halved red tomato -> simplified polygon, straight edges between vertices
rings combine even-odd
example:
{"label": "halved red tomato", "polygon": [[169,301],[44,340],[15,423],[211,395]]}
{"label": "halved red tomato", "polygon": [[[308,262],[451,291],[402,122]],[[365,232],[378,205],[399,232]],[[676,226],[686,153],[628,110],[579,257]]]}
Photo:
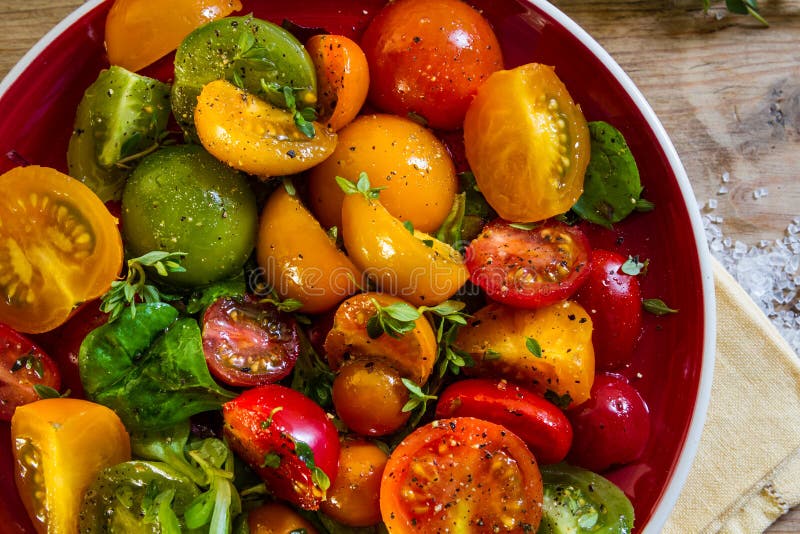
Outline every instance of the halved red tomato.
{"label": "halved red tomato", "polygon": [[209,306],[203,315],[203,348],[210,371],[218,378],[229,385],[247,387],[274,383],[287,376],[293,368],[299,353],[298,325],[291,315],[281,312],[272,303],[260,302],[255,296],[247,295],[242,297],[222,297]]}
{"label": "halved red tomato", "polygon": [[34,385],[43,385],[58,390],[61,384],[59,369],[53,360],[31,341],[8,326],[0,323],[0,420],[10,421],[17,407],[26,404],[39,400],[39,396],[34,389]]}
{"label": "halved red tomato", "polygon": [[390,532],[403,534],[414,532],[536,532],[541,519],[543,489],[540,471],[534,457],[522,440],[501,426],[470,417],[436,420],[414,431],[392,452],[383,474],[380,499],[382,517]]}
{"label": "halved red tomato", "polygon": [[322,408],[299,392],[276,384],[272,384],[248,390],[235,399],[223,405],[224,433],[232,449],[244,459],[265,481],[272,494],[305,509],[318,509],[338,471],[340,445],[337,430]]}
{"label": "halved red tomato", "polygon": [[485,379],[469,379],[455,382],[446,388],[439,398],[436,409],[436,416],[441,418],[471,416],[504,426],[523,440],[531,450],[540,464],[550,464],[562,461],[570,450],[573,434],[571,425],[565,414],[556,406],[533,392],[503,380]]}
{"label": "halved red tomato", "polygon": [[472,282],[484,289],[491,299],[515,307],[531,309],[546,306],[570,297],[581,285],[589,273],[588,265],[591,254],[589,241],[580,229],[552,220],[531,227],[515,224],[498,219],[486,225],[478,237],[472,241],[466,252],[466,263]]}

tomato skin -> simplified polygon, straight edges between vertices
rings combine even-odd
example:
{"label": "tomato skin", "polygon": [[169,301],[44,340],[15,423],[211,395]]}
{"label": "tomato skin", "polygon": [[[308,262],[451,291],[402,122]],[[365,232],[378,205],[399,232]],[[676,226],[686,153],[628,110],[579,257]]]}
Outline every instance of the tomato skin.
{"label": "tomato skin", "polygon": [[623,377],[608,373],[597,375],[591,393],[591,398],[581,405],[569,410],[567,414],[573,426],[574,434],[573,446],[568,456],[569,462],[593,471],[602,472],[614,465],[629,463],[639,458],[646,448],[650,433],[650,417],[647,405],[637,390]]}
{"label": "tomato skin", "polygon": [[32,386],[39,384],[58,390],[61,384],[60,372],[55,362],[34,343],[5,324],[0,323],[0,420],[10,421],[17,407],[40,400]]}
{"label": "tomato skin", "polygon": [[40,333],[48,331],[64,323],[81,303],[98,297],[107,291],[120,272],[123,260],[122,240],[115,219],[96,195],[84,184],[54,169],[36,166],[16,167],[0,176],[0,190],[5,192],[0,198],[0,273],[0,321],[23,333]]}
{"label": "tomato skin", "polygon": [[38,532],[78,532],[79,513],[84,493],[99,472],[103,469],[130,459],[130,438],[119,417],[107,407],[84,400],[68,398],[51,398],[18,407],[11,422],[11,429],[17,488],[27,511]]}
{"label": "tomato skin", "polygon": [[619,269],[627,260],[622,255],[606,250],[594,250],[587,279],[574,297],[590,314],[595,327],[592,338],[598,370],[613,370],[631,362],[635,345],[642,332],[642,319],[640,286],[638,277],[626,274]]}
{"label": "tomato skin", "polygon": [[284,534],[292,532],[299,532],[302,528],[306,534],[317,534],[317,530],[299,514],[288,506],[279,502],[269,502],[249,512],[247,521],[250,534]]}
{"label": "tomato skin", "polygon": [[480,87],[468,110],[464,123],[464,143],[466,156],[480,189],[487,201],[502,218],[516,222],[536,222],[565,212],[575,204],[583,191],[584,176],[590,157],[590,135],[586,120],[552,67],[533,63],[492,74]]}
{"label": "tomato skin", "polygon": [[[592,323],[588,313],[574,301],[563,301],[546,307],[529,310],[491,303],[475,312],[469,320],[467,325],[459,330],[453,345],[469,354],[475,363],[474,367],[464,367],[464,372],[474,376],[504,378],[545,397],[556,396],[564,406],[580,404],[588,399],[594,376],[594,354],[591,341]],[[528,347],[528,338],[535,340],[541,348],[541,356],[536,356]]]}
{"label": "tomato skin", "polygon": [[385,6],[372,21],[365,32],[361,42],[369,64],[371,80],[369,98],[377,107],[401,116],[414,112],[425,118],[431,127],[451,130],[460,128],[469,103],[479,87],[491,73],[503,67],[503,59],[499,43],[489,23],[474,9],[459,0],[401,0]]}
{"label": "tomato skin", "polygon": [[535,458],[519,438],[499,425],[469,417],[462,417],[435,421],[417,429],[404,439],[393,451],[384,471],[380,495],[382,517],[390,533],[432,532],[515,531],[535,532],[540,522],[543,490],[541,476]]}
{"label": "tomato skin", "polygon": [[320,110],[320,121],[333,131],[339,130],[354,119],[365,102],[369,86],[369,71],[366,57],[358,44],[345,36],[337,35],[315,35],[308,40],[305,46],[315,66],[318,86],[318,106]]}
{"label": "tomato skin", "polygon": [[137,71],[149,65],[176,48],[185,36],[204,23],[223,17],[242,8],[240,0],[173,0],[164,4],[154,2],[150,0],[115,0],[106,20],[105,41],[110,64],[122,66],[131,71]]}
{"label": "tomato skin", "polygon": [[521,387],[506,382],[486,379],[469,379],[456,382],[446,388],[439,397],[436,409],[436,417],[443,418],[468,416],[486,420],[505,427],[522,439],[534,454],[539,464],[549,464],[561,462],[568,453],[572,443],[572,427],[564,413],[554,405],[541,397]]}
{"label": "tomato skin", "polygon": [[300,350],[297,324],[292,315],[280,312],[271,303],[260,303],[258,298],[252,295],[246,295],[240,298],[222,297],[206,309],[203,318],[203,346],[209,369],[215,376],[227,384],[240,387],[249,387],[277,382],[288,375],[293,368]]}
{"label": "tomato skin", "polygon": [[345,195],[334,178],[338,175],[356,183],[362,171],[367,173],[372,187],[385,187],[380,194],[381,204],[394,216],[403,221],[410,221],[415,229],[425,232],[436,232],[449,213],[457,190],[457,181],[454,165],[444,144],[427,129],[408,119],[386,114],[362,115],[338,132],[339,141],[331,156],[309,172],[309,204],[323,227],[342,226],[342,205]]}
{"label": "tomato skin", "polygon": [[381,480],[388,458],[387,453],[370,441],[348,439],[342,442],[339,471],[329,493],[329,498],[321,506],[322,511],[340,523],[351,527],[364,527],[377,524],[381,520],[380,505],[379,501]]}
{"label": "tomato skin", "polygon": [[362,436],[384,436],[396,431],[409,419],[411,412],[403,412],[402,408],[409,399],[409,394],[398,371],[384,362],[364,359],[360,359],[344,364],[334,380],[332,390],[333,402],[339,417],[350,430]]}
{"label": "tomato skin", "polygon": [[[273,494],[305,509],[317,510],[326,492],[313,482],[311,468],[297,455],[296,442],[303,442],[312,450],[314,463],[333,483],[337,473],[340,448],[337,430],[324,411],[314,402],[297,391],[275,384],[249,389],[235,399],[223,405],[224,433],[232,449],[244,459],[265,481]],[[277,467],[267,466],[267,455],[279,458]]]}
{"label": "tomato skin", "polygon": [[551,220],[529,230],[515,228],[505,221],[498,219],[485,226],[480,235],[470,243],[466,255],[466,263],[472,282],[482,287],[493,300],[509,305],[522,308],[533,308],[542,307],[569,298],[583,283],[589,275],[589,263],[591,256],[591,247],[587,238],[579,228]]}

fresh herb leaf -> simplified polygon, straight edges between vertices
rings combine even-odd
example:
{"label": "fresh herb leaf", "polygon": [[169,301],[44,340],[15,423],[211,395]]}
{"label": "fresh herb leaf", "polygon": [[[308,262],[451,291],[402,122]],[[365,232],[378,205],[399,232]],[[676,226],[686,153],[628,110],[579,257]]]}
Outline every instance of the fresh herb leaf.
{"label": "fresh herb leaf", "polygon": [[528,231],[532,230],[536,228],[542,224],[538,222],[530,222],[528,223],[510,223],[509,226],[516,229]]}
{"label": "fresh herb leaf", "polygon": [[466,245],[462,237],[466,205],[466,193],[463,192],[455,194],[452,206],[447,216],[434,236],[439,240],[446,243],[462,252]]}
{"label": "fresh herb leaf", "polygon": [[299,352],[292,375],[292,379],[290,387],[302,393],[324,408],[330,408],[332,404],[332,386],[335,376],[327,363],[316,352],[301,330],[299,336]]}
{"label": "fresh herb leaf", "polygon": [[41,384],[34,384],[33,388],[35,392],[39,397],[41,399],[59,398],[68,396],[69,390],[62,395],[55,389],[49,386]]}
{"label": "fresh herb leaf", "polygon": [[269,297],[269,298],[260,299],[260,303],[267,303],[271,304],[276,307],[279,311],[287,313],[291,313],[297,311],[303,306],[302,302],[298,300],[293,298],[289,298],[281,301],[278,297]]}
{"label": "fresh herb leaf", "polygon": [[526,337],[526,342],[525,342],[527,350],[533,355],[538,358],[542,358],[542,349],[538,341],[531,337]]}
{"label": "fresh herb leaf", "polygon": [[412,381],[406,378],[402,378],[401,380],[409,392],[409,399],[402,409],[401,412],[409,412],[421,406],[421,411],[424,412],[428,401],[437,399],[437,396],[426,394],[421,388],[421,387]]}
{"label": "fresh herb leaf", "polygon": [[641,262],[638,256],[629,256],[627,260],[621,265],[620,270],[625,274],[632,276],[636,276],[642,273],[646,267],[646,262]]}
{"label": "fresh herb leaf", "polygon": [[413,223],[410,221],[404,221],[403,224],[404,228],[412,235],[414,235],[414,230]]}
{"label": "fresh herb leaf", "polygon": [[544,394],[544,398],[555,405],[562,410],[567,409],[572,402],[571,396],[567,393],[560,395],[552,390],[548,389]]}
{"label": "fresh herb leaf", "polygon": [[757,4],[757,0],[726,0],[726,7],[730,12],[740,14],[748,14],[757,20],[765,26],[769,26],[769,24],[759,13]]}
{"label": "fresh herb leaf", "polygon": [[663,300],[655,298],[656,299],[643,299],[642,304],[644,310],[652,314],[659,316],[665,316],[663,315],[678,313],[679,310],[670,308]]}
{"label": "fresh herb leaf", "polygon": [[428,127],[428,121],[425,117],[420,114],[410,110],[407,114],[407,118],[420,125],[424,127]]}
{"label": "fresh herb leaf", "polygon": [[489,348],[484,353],[483,359],[488,361],[501,359],[502,354],[497,351],[493,349]]}
{"label": "fresh herb leaf", "polygon": [[361,194],[368,199],[377,199],[381,190],[385,189],[385,186],[371,188],[368,176],[363,170],[359,175],[357,182],[355,184],[349,180],[340,176],[335,177],[336,182],[345,194]]}
{"label": "fresh herb leaf", "polygon": [[386,306],[381,306],[374,297],[371,301],[375,307],[375,314],[368,319],[367,324],[367,332],[371,339],[375,339],[385,334],[395,338],[400,338],[416,328],[416,320],[422,316],[420,312],[412,306],[404,302],[399,302]]}
{"label": "fresh herb leaf", "polygon": [[186,272],[179,262],[187,255],[183,252],[152,251],[144,255],[127,261],[127,274],[125,280],[112,282],[110,290],[101,298],[101,311],[109,314],[108,323],[114,322],[127,307],[135,318],[136,309],[134,305],[137,295],[146,303],[155,303],[167,300],[176,300],[171,296],[160,292],[158,288],[148,283],[145,268],[153,268],[161,277],[166,277],[171,273]]}
{"label": "fresh herb leaf", "polygon": [[271,468],[276,469],[280,467],[281,463],[281,456],[274,452],[270,452],[264,455],[264,459],[260,467],[265,468]]}
{"label": "fresh herb leaf", "polygon": [[295,448],[295,453],[300,460],[302,460],[311,471],[312,481],[324,494],[330,487],[330,480],[326,473],[315,464],[313,451],[309,445],[302,441],[298,440],[294,440]]}

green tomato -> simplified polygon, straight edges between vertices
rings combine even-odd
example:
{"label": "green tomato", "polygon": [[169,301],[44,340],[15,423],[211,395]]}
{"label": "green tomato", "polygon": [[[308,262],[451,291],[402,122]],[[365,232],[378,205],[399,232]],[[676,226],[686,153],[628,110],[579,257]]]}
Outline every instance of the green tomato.
{"label": "green tomato", "polygon": [[536,534],[630,534],[634,520],[634,508],[623,492],[614,484],[600,475],[587,470],[563,464],[540,466],[544,488],[543,510],[542,521]]}
{"label": "green tomato", "polygon": [[82,181],[104,201],[120,198],[129,169],[116,165],[123,159],[137,154],[154,145],[161,133],[165,130],[170,111],[169,101],[170,87],[159,81],[133,73],[117,65],[102,71],[94,83],[87,88],[77,110],[73,133],[69,143],[67,157],[70,175]]}
{"label": "green tomato", "polygon": [[192,481],[163,462],[129,461],[108,468],[100,472],[84,496],[79,518],[79,532],[84,533],[130,533],[155,534],[167,532],[180,532],[183,514],[200,492]]}
{"label": "green tomato", "polygon": [[286,86],[293,88],[299,108],[315,104],[317,87],[315,68],[309,54],[296,38],[279,26],[250,16],[224,18],[205,24],[186,37],[176,52],[175,62],[175,75],[171,98],[173,112],[179,124],[191,137],[195,134],[194,115],[197,99],[204,85],[215,80],[224,79],[266,99],[275,106],[286,107],[285,97],[279,88]]}
{"label": "green tomato", "polygon": [[181,145],[163,148],[143,159],[126,183],[122,200],[122,220],[123,234],[129,255],[135,257],[154,250],[187,253],[181,264],[187,271],[168,275],[169,284],[186,287],[201,286],[239,274],[255,246],[258,218],[255,198],[244,176],[215,159],[201,147],[194,145]]}

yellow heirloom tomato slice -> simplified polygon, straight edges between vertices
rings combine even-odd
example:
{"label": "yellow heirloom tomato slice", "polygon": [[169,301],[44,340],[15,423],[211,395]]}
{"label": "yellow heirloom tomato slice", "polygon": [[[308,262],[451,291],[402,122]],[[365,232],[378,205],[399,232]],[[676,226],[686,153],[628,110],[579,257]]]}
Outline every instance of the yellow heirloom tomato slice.
{"label": "yellow heirloom tomato slice", "polygon": [[415,321],[415,328],[399,337],[395,337],[385,334],[373,339],[367,333],[367,323],[377,312],[374,302],[383,307],[405,302],[402,299],[382,293],[370,292],[353,296],[341,304],[334,315],[333,325],[325,340],[325,350],[329,365],[334,371],[338,371],[348,358],[385,361],[395,369],[404,377],[409,378],[418,384],[425,384],[430,376],[436,359],[437,347],[436,337],[428,320],[423,316]]}
{"label": "yellow heirloom tomato slice", "polygon": [[15,466],[15,481],[25,507],[38,532],[61,534],[78,532],[79,513],[84,493],[101,470],[130,459],[130,443],[128,434],[118,416],[107,407],[84,400],[67,398],[55,398],[37,401],[17,408],[11,422],[12,443]]}
{"label": "yellow heirloom tomato slice", "polygon": [[346,250],[355,264],[364,272],[364,276],[374,281],[382,292],[398,296],[417,306],[433,306],[444,301],[457,292],[470,276],[460,253],[447,244],[417,230],[412,233],[377,200],[368,198],[359,193],[345,195],[342,207],[342,233]]}
{"label": "yellow heirloom tomato slice", "polygon": [[496,71],[480,87],[468,109],[464,124],[465,152],[479,188],[488,202],[502,218],[514,222],[530,222],[542,220],[569,210],[582,194],[585,172],[590,156],[590,138],[587,123],[581,111],[551,67],[533,63],[510,70]]}
{"label": "yellow heirloom tomato slice", "polygon": [[508,379],[544,396],[562,407],[581,404],[589,398],[594,377],[595,361],[592,343],[592,322],[588,314],[577,302],[562,301],[546,307],[533,310],[520,309],[493,303],[477,311],[469,320],[468,325],[460,329],[454,345],[469,354],[477,364],[464,370],[470,374],[495,376]]}
{"label": "yellow heirloom tomato slice", "polygon": [[262,212],[257,244],[257,259],[267,282],[282,299],[293,298],[303,303],[302,310],[307,313],[320,313],[328,310],[358,290],[357,282],[360,278],[360,271],[336,245],[328,234],[319,224],[296,196],[289,194],[284,187],[279,187],[270,197]]}
{"label": "yellow heirloom tomato slice", "polygon": [[106,20],[105,40],[110,64],[118,65],[135,72],[149,65],[178,47],[182,40],[194,29],[206,23],[242,9],[240,0],[170,0],[166,2],[155,0],[115,0]]}
{"label": "yellow heirloom tomato slice", "polygon": [[15,168],[0,176],[0,255],[0,321],[21,332],[38,333],[50,330],[64,323],[78,306],[105,293],[122,268],[123,256],[122,242],[116,220],[97,196],[81,182],[53,169],[36,166]]}
{"label": "yellow heirloom tomato slice", "polygon": [[315,134],[311,139],[298,129],[290,112],[276,107],[224,80],[216,80],[205,85],[199,96],[194,118],[199,139],[208,152],[232,167],[263,178],[295,174],[311,168],[330,156],[337,144],[337,136],[318,122],[313,123]]}

